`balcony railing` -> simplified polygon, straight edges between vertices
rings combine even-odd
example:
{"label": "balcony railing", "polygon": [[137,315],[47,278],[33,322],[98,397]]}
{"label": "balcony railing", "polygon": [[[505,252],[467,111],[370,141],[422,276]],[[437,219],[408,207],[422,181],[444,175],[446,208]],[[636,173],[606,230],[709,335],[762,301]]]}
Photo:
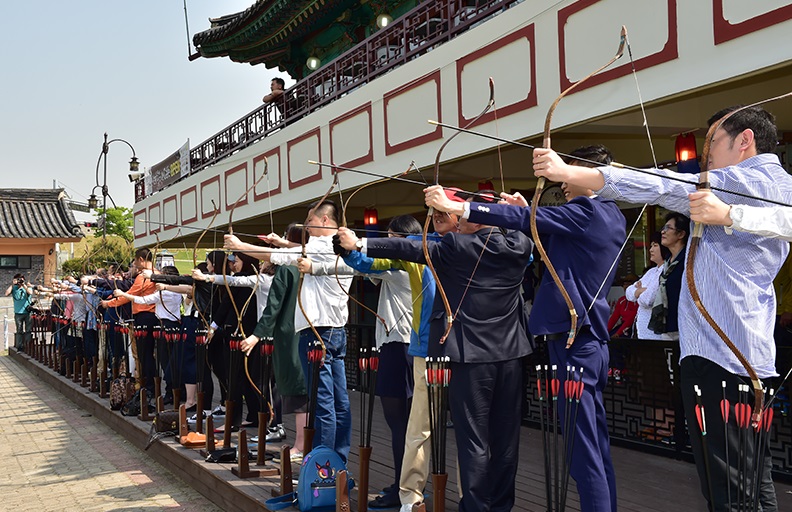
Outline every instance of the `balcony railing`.
{"label": "balcony railing", "polygon": [[[414,59],[489,18],[523,1],[519,0],[436,0],[422,3],[398,19],[286,90],[278,100],[261,106],[193,148],[190,153],[191,175],[249,146],[262,138],[307,115],[363,85]],[[145,187],[141,185],[136,190],[136,202],[145,197]]]}

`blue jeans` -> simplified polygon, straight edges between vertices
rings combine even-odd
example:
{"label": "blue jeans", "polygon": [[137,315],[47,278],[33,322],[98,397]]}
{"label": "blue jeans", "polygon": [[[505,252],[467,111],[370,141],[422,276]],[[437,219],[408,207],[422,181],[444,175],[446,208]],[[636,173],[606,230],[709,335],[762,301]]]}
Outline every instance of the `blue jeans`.
{"label": "blue jeans", "polygon": [[[346,380],[344,359],[346,352],[346,333],[344,328],[334,328],[326,327],[317,329],[326,347],[326,355],[319,372],[316,406],[315,434],[313,441],[313,447],[321,445],[334,449],[346,464],[351,444],[351,412]],[[309,328],[301,332],[299,342],[299,353],[308,389],[311,389],[312,374],[307,357],[308,347],[314,343],[315,335]]]}
{"label": "blue jeans", "polygon": [[32,337],[31,330],[31,322],[29,313],[19,314],[15,313],[14,317],[15,321],[15,348],[20,349],[25,349],[25,343],[30,341]]}

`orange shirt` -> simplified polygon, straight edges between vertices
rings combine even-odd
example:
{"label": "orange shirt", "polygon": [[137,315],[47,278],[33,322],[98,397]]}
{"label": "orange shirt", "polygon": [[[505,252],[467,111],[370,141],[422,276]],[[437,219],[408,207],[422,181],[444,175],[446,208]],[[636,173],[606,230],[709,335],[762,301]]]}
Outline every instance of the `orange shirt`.
{"label": "orange shirt", "polygon": [[[156,292],[156,286],[151,280],[145,279],[142,274],[138,274],[129,290],[126,293],[137,296],[144,296],[152,294]],[[131,307],[133,315],[142,312],[155,312],[156,304],[140,304],[132,303]],[[117,297],[108,301],[108,307],[118,307],[132,301],[124,297]]]}

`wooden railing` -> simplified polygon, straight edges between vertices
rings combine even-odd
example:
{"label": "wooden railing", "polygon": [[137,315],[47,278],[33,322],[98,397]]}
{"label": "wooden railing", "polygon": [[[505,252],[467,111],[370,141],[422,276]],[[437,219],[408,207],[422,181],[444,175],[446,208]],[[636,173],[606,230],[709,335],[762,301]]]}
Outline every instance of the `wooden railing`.
{"label": "wooden railing", "polygon": [[[191,175],[245,148],[294,121],[300,119],[357,88],[420,56],[436,46],[452,39],[461,33],[521,2],[523,0],[436,0],[422,3],[389,25],[292,86],[275,102],[264,104],[190,150]],[[145,197],[145,188],[142,183],[136,189],[136,202]]]}

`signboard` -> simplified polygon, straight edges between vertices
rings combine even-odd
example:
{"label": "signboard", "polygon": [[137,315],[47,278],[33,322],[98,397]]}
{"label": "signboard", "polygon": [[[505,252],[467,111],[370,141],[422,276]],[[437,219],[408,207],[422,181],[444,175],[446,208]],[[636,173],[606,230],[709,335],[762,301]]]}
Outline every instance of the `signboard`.
{"label": "signboard", "polygon": [[186,143],[174,153],[170,155],[162,161],[152,166],[149,170],[151,186],[151,193],[157,192],[178,181],[183,177],[190,174],[189,138]]}

